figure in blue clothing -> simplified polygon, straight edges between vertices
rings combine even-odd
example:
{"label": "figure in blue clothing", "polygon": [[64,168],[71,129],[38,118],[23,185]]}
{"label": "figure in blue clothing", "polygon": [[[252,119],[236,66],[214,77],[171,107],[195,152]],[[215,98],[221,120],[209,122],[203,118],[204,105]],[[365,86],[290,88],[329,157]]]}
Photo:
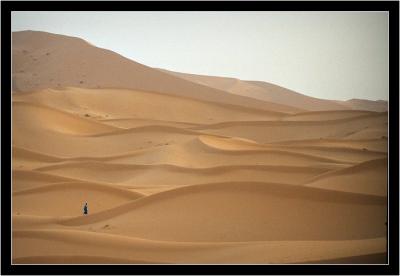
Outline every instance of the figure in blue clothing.
{"label": "figure in blue clothing", "polygon": [[88,214],[88,207],[87,202],[86,202],[83,208],[83,214],[86,215]]}

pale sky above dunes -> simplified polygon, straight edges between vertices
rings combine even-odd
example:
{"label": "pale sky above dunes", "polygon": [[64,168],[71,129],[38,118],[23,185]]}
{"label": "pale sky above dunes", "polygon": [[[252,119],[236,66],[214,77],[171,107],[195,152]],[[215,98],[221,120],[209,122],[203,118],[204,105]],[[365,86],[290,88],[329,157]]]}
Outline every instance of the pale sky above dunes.
{"label": "pale sky above dunes", "polygon": [[187,73],[232,77],[244,80],[256,80],[274,83],[306,95],[326,99],[345,100],[356,98],[375,100],[388,100],[388,14],[383,12],[193,12],[12,12],[12,31],[37,30],[79,37],[99,47],[107,48],[133,60],[149,66]]}

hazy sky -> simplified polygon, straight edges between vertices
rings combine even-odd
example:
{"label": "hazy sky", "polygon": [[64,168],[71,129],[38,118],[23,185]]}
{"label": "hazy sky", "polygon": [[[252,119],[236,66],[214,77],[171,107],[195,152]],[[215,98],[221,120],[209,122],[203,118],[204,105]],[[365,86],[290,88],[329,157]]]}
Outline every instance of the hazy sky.
{"label": "hazy sky", "polygon": [[99,47],[110,49],[126,57],[146,65],[181,72],[239,78],[243,80],[259,80],[274,83],[307,95],[328,99],[345,100],[353,98],[361,98],[375,100],[388,98],[388,14],[383,12],[12,12],[12,31],[27,30],[38,30],[80,37]]}

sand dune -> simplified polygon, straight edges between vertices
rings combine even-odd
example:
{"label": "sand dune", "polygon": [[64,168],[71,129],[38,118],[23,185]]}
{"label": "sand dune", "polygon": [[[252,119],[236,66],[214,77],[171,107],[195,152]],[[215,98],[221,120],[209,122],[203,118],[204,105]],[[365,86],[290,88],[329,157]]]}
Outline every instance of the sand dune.
{"label": "sand dune", "polygon": [[12,184],[13,191],[17,191],[37,187],[54,183],[58,183],[73,182],[70,178],[59,176],[47,174],[42,172],[27,170],[23,170],[13,169],[12,173],[13,185]]}
{"label": "sand dune", "polygon": [[283,120],[288,121],[318,121],[333,120],[337,120],[349,118],[355,118],[367,115],[372,115],[377,113],[369,111],[353,110],[341,110],[337,111],[335,110],[333,111],[322,111],[316,112],[318,111],[310,112],[305,112],[294,114],[286,115],[288,116],[283,117]]}
{"label": "sand dune", "polygon": [[30,170],[35,168],[62,161],[62,159],[53,156],[47,155],[41,153],[28,150],[18,147],[12,147],[13,168],[17,169],[21,169],[25,170],[28,169]]}
{"label": "sand dune", "polygon": [[366,127],[365,129],[361,130],[346,136],[345,138],[348,139],[357,139],[355,140],[364,139],[376,139],[383,138],[388,136],[387,128],[388,127],[384,125],[382,126],[377,126],[370,128]]}
{"label": "sand dune", "polygon": [[[69,87],[65,89],[48,89],[41,91],[26,93],[14,93],[13,100],[19,102],[31,102],[42,104],[72,113],[76,113],[83,117],[87,114],[90,118],[99,119],[119,119],[123,118],[138,119],[149,119],[161,121],[170,121],[186,123],[196,123],[201,124],[225,121],[230,119],[239,120],[271,120],[275,120],[288,114],[271,110],[262,110],[223,103],[212,103],[181,96],[166,95],[160,93],[135,90],[117,89],[86,89],[73,87]],[[207,116],[204,116],[204,109],[207,109]],[[115,97],[116,93],[120,97]]]}
{"label": "sand dune", "polygon": [[226,91],[233,94],[245,96],[260,100],[265,101],[288,105],[299,108],[309,110],[334,110],[347,109],[342,105],[335,102],[308,97],[285,88],[270,83],[250,81],[243,81],[238,79],[219,77],[197,75],[173,72],[172,71],[162,70],[162,71],[189,81]]}
{"label": "sand dune", "polygon": [[161,125],[180,128],[188,128],[192,127],[199,126],[199,124],[188,123],[182,122],[167,121],[161,120],[136,119],[134,119],[136,118],[122,118],[118,119],[105,119],[99,120],[102,122],[106,124],[118,127],[127,129],[149,125]]}
{"label": "sand dune", "polygon": [[[51,229],[49,228],[55,229],[57,229],[61,227],[57,227],[57,222],[61,220],[66,218],[65,216],[63,217],[55,216],[31,215],[17,214],[13,214],[12,219],[12,221],[13,231],[20,230]],[[71,218],[73,217],[72,215]]]}
{"label": "sand dune", "polygon": [[141,194],[105,185],[84,183],[63,183],[59,184],[53,184],[27,190],[19,191],[13,193],[13,213],[18,214],[33,215],[56,216],[76,216],[82,213],[83,204],[87,201],[91,201],[91,212],[96,212],[110,208],[131,200],[141,197]]}
{"label": "sand dune", "polygon": [[[146,148],[165,146],[175,143],[180,143],[191,139],[193,135],[189,134],[183,130],[177,130],[173,128],[168,128],[172,131],[164,131],[165,128],[143,127],[137,131],[134,130],[122,131],[117,135],[102,135],[94,137],[74,136],[66,135],[62,133],[46,131],[41,128],[42,127],[29,129],[29,127],[24,128],[14,127],[13,132],[18,135],[13,136],[13,145],[17,147],[21,147],[31,151],[41,152],[46,155],[50,155],[62,158],[74,158],[82,156],[87,157],[102,157],[112,155],[122,155],[126,153]],[[45,144],[39,141],[52,141]],[[29,133],[30,136],[23,136],[24,133]],[[68,143],[68,147],[64,146]]]}
{"label": "sand dune", "polygon": [[51,131],[74,135],[86,135],[110,132],[117,128],[102,124],[96,121],[89,120],[85,118],[81,118],[77,116],[54,109],[36,104],[19,102],[13,102],[13,123],[19,127],[27,128],[27,124],[31,128],[38,127]]}
{"label": "sand dune", "polygon": [[301,184],[310,180],[320,174],[330,170],[322,167],[293,166],[249,165],[229,165],[204,168],[193,168],[162,164],[160,165],[139,165],[117,164],[105,164],[97,162],[78,162],[74,163],[56,165],[40,168],[39,171],[49,174],[64,177],[70,179],[80,180],[92,182],[108,183],[133,187],[142,186],[172,186],[197,184],[227,180],[235,181],[236,180],[259,181],[267,179],[270,181],[280,181],[284,183]]}
{"label": "sand dune", "polygon": [[34,91],[49,88],[59,88],[72,86],[88,88],[126,88],[134,90],[153,91],[172,95],[183,96],[205,101],[257,108],[265,110],[272,110],[284,112],[295,112],[299,109],[279,104],[271,103],[267,106],[263,103],[251,98],[235,95],[228,95],[223,91],[186,81],[133,61],[111,51],[95,47],[82,39],[43,32],[31,31],[24,31],[20,32],[13,32],[12,37],[13,49],[12,53],[13,69],[13,91]]}
{"label": "sand dune", "polygon": [[317,139],[297,140],[281,141],[274,143],[274,145],[295,146],[300,146],[298,147],[307,146],[315,146],[327,148],[335,149],[344,147],[354,149],[362,150],[366,149],[368,151],[387,152],[388,148],[387,140],[387,136],[383,137],[376,139],[354,139],[350,140],[334,139]]}
{"label": "sand dune", "polygon": [[[361,255],[365,252],[380,253],[385,250],[385,239],[374,239],[343,241],[292,241],[229,243],[184,243],[153,241],[107,234],[83,231],[48,230],[42,231],[32,230],[30,231],[17,231],[13,233],[14,237],[13,246],[19,249],[26,247],[27,251],[19,250],[14,251],[13,259],[16,260],[30,256],[47,263],[53,256],[69,256],[82,255],[89,256],[91,260],[98,258],[106,258],[112,262],[112,258],[127,259],[134,264],[138,259],[152,263],[264,263],[294,263],[300,260],[305,262],[321,258],[328,259]],[[296,253],[290,252],[290,248],[296,248]],[[108,259],[110,250],[114,255]],[[62,251],[62,255],[57,252]]]}
{"label": "sand dune", "polygon": [[383,112],[388,110],[388,102],[382,100],[374,101],[359,99],[352,99],[345,102],[343,103],[347,106],[353,109],[358,110],[368,110],[380,112]]}
{"label": "sand dune", "polygon": [[274,152],[279,152],[283,154],[290,154],[300,156],[307,156],[311,159],[319,159],[320,161],[350,163],[353,162],[360,162],[379,158],[386,157],[386,153],[378,151],[368,150],[366,148],[358,149],[345,146],[332,148],[319,145],[302,146],[300,145],[282,145],[260,144],[247,139],[237,138],[227,138],[212,136],[206,136],[199,136],[199,140],[205,145],[213,149],[226,151],[239,152],[250,152],[254,153],[265,152],[265,154],[270,154]]}
{"label": "sand dune", "polygon": [[[201,131],[205,133],[235,137],[240,137],[252,140],[261,143],[284,141],[289,137],[293,140],[318,139],[321,138],[343,138],[361,130],[381,124],[387,123],[387,114],[374,114],[355,118],[327,121],[304,121],[300,122],[282,121],[260,121],[242,122],[234,121],[192,128]],[[375,134],[362,139],[373,139],[380,138],[383,136]]]}
{"label": "sand dune", "polygon": [[[12,258],[14,264],[41,263],[128,263],[132,264],[175,263],[384,263],[386,251],[388,131],[387,102],[359,100],[339,101],[316,99],[269,83],[226,78],[183,74],[147,67],[105,49],[100,49],[81,39],[42,32],[25,31],[13,33],[12,150]],[[88,202],[90,215],[82,216],[83,203]]]}
{"label": "sand dune", "polygon": [[382,196],[386,196],[387,192],[387,158],[367,161],[349,168],[341,169],[337,171],[329,172],[317,177],[308,183],[307,186],[318,187],[328,189],[352,192],[371,194]]}
{"label": "sand dune", "polygon": [[[375,238],[385,235],[385,207],[386,201],[384,197],[368,196],[344,193],[291,185],[247,182],[241,183],[231,182],[216,184],[191,186],[168,191],[153,195],[91,216],[68,219],[61,224],[71,226],[78,226],[82,229],[87,229],[88,225],[100,232],[105,223],[111,227],[106,232],[155,240],[182,241],[205,241],[210,242],[233,241],[299,240],[337,240]],[[292,222],[296,222],[296,231],[292,231]],[[182,206],[186,206],[186,212],[181,211]],[[210,212],[214,215],[209,216]],[[370,225],[371,221],[375,223]]]}
{"label": "sand dune", "polygon": [[320,99],[304,95],[274,84],[260,81],[245,81],[233,78],[212,76],[199,75],[175,72],[161,69],[159,70],[161,71],[180,78],[186,80],[213,88],[225,91],[234,94],[248,97],[264,101],[287,105],[312,111],[331,110],[343,110],[348,109],[378,111],[387,111],[387,101],[373,101],[357,99],[353,99],[348,101],[333,101]]}

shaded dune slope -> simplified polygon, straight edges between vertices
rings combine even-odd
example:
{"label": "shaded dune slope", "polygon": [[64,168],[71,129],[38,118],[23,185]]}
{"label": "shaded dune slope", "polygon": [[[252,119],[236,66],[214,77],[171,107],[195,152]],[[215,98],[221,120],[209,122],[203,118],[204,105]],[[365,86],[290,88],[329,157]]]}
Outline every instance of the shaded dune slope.
{"label": "shaded dune slope", "polygon": [[251,98],[234,95],[228,95],[222,91],[177,78],[170,75],[128,59],[112,51],[95,47],[81,39],[67,36],[35,31],[22,31],[12,33],[13,51],[12,55],[13,65],[13,87],[15,91],[28,91],[73,86],[89,88],[124,88],[158,92],[181,96],[188,96],[187,91],[194,91],[190,94],[191,98],[212,102],[227,103],[235,105],[251,107],[268,110],[274,109],[278,111],[289,112],[299,109],[272,103],[266,108],[265,104]]}
{"label": "shaded dune slope", "polygon": [[13,123],[19,127],[37,127],[43,128],[47,130],[68,134],[79,135],[102,133],[118,130],[117,128],[100,123],[96,121],[90,120],[76,116],[72,114],[60,111],[56,109],[36,104],[19,102],[13,102]]}
{"label": "shaded dune slope", "polygon": [[259,81],[246,81],[234,78],[200,75],[176,72],[160,69],[158,70],[180,78],[186,80],[213,88],[225,91],[233,94],[240,95],[264,101],[287,105],[312,111],[353,109],[358,110],[383,111],[387,111],[387,101],[375,101],[356,99],[345,101],[337,101],[320,99],[304,95],[283,87],[271,83]]}
{"label": "shaded dune slope", "polygon": [[[79,226],[86,229],[89,224],[96,230],[107,224],[113,228],[113,233],[158,240],[181,241],[250,241],[273,240],[335,240],[379,237],[385,234],[384,216],[386,199],[382,197],[346,193],[289,185],[279,184],[246,182],[238,183],[233,182],[205,185],[196,185],[163,192],[137,200],[131,203],[84,218],[80,217],[66,220],[60,223],[71,226]],[[296,231],[292,231],[293,221],[296,225]],[[181,212],[184,205],[185,212]]]}
{"label": "shaded dune slope", "polygon": [[[200,130],[205,133],[236,137],[240,137],[252,140],[261,143],[285,141],[289,136],[291,140],[301,140],[327,138],[342,138],[358,131],[379,126],[387,122],[387,114],[374,114],[355,118],[326,121],[310,121],[306,122],[274,121],[267,122],[263,121],[239,122],[227,122],[199,127],[192,128],[198,130]],[[382,133],[377,133],[364,138],[372,139],[381,138]]]}
{"label": "shaded dune slope", "polygon": [[363,193],[382,196],[386,196],[387,192],[387,158],[383,158],[364,162],[349,168],[346,168],[331,172],[325,173],[311,180],[307,185],[308,186],[317,187],[327,189]]}
{"label": "shaded dune slope", "polygon": [[199,75],[180,73],[164,70],[162,71],[186,80],[211,87],[217,89],[226,91],[233,94],[245,96],[264,101],[268,101],[281,104],[284,103],[294,107],[301,108],[308,110],[332,110],[347,109],[342,105],[332,101],[319,99],[306,96],[282,87],[270,83],[251,81],[243,81],[238,79],[210,76]]}
{"label": "shaded dune slope", "polygon": [[[134,263],[138,260],[153,263],[284,263],[292,263],[302,261],[311,261],[321,258],[328,259],[361,255],[365,252],[380,253],[385,250],[385,239],[377,239],[342,241],[283,241],[228,243],[185,243],[154,241],[119,236],[107,234],[82,231],[48,230],[43,231],[31,230],[29,231],[15,231],[13,245],[16,249],[27,249],[14,251],[13,260],[24,260],[30,256],[39,261],[47,262],[63,256],[71,259],[79,253],[89,257],[90,261],[102,258],[107,262],[116,258],[124,260],[128,257],[130,263]],[[64,254],[60,255],[54,248],[60,249]],[[109,258],[109,250],[114,252],[113,257]],[[292,248],[297,248],[297,253],[290,252]],[[238,250],[242,254],[237,254]]]}
{"label": "shaded dune slope", "polygon": [[27,190],[19,191],[13,193],[13,213],[28,215],[55,216],[77,216],[82,214],[82,202],[88,201],[91,203],[90,210],[96,212],[108,209],[141,197],[141,194],[102,184],[84,183],[78,182],[76,183],[62,183],[43,186]]}
{"label": "shaded dune slope", "polygon": [[80,162],[75,163],[56,165],[40,168],[39,171],[54,175],[58,175],[66,178],[94,182],[128,185],[133,187],[149,185],[153,186],[182,185],[200,184],[201,183],[235,180],[260,181],[267,179],[270,181],[279,181],[285,183],[300,184],[309,180],[318,175],[328,171],[328,169],[324,168],[302,166],[262,165],[243,165],[219,166],[204,168],[193,168],[162,164],[158,165],[142,165],[106,164],[94,162]]}
{"label": "shaded dune slope", "polygon": [[[181,122],[186,119],[186,123],[199,123],[201,124],[225,121],[229,119],[240,120],[261,120],[277,119],[287,115],[287,113],[277,112],[272,109],[268,110],[261,110],[254,108],[233,105],[226,103],[218,103],[195,100],[185,96],[180,96],[168,95],[151,91],[145,91],[121,89],[89,89],[73,87],[68,87],[64,89],[48,89],[34,92],[24,93],[14,93],[13,98],[13,102],[22,102],[42,104],[59,109],[71,113],[75,113],[81,116],[85,115],[98,120],[115,119],[149,119],[162,121]],[[206,117],[204,113],[205,108],[207,111]]]}

